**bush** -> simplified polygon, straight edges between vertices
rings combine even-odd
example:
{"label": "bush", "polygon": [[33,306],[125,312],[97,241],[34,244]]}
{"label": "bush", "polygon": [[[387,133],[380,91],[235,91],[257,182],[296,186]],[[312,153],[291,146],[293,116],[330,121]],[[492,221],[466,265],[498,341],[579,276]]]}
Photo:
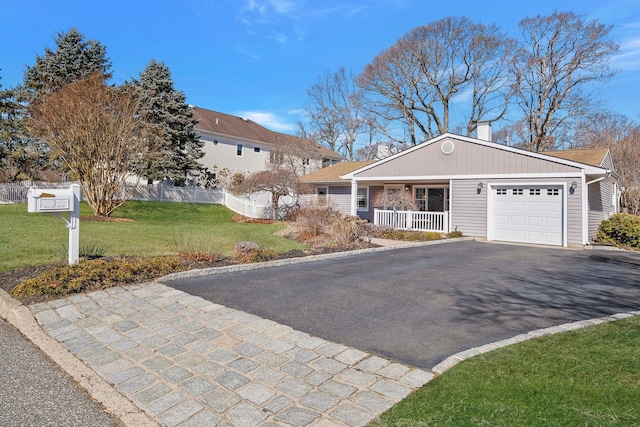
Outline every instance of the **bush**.
{"label": "bush", "polygon": [[188,269],[181,257],[172,257],[157,257],[147,258],[125,257],[110,259],[84,260],[72,265],[59,265],[45,271],[34,278],[25,280],[12,290],[11,294],[19,300],[32,296],[52,295],[59,296],[90,290],[103,289],[115,286],[144,282],[173,272]]}
{"label": "bush", "polygon": [[272,250],[258,246],[255,242],[239,242],[235,244],[234,257],[235,261],[242,264],[249,263],[253,263],[270,261],[278,258],[278,253]]}
{"label": "bush", "polygon": [[608,243],[635,248],[640,248],[640,217],[624,213],[618,213],[603,221],[600,226],[596,237],[596,241],[604,243]]}
{"label": "bush", "polygon": [[308,240],[317,237],[322,234],[327,233],[333,222],[340,218],[341,214],[337,211],[329,207],[314,205],[309,205],[297,209],[296,216],[296,223],[300,236],[301,240]]}
{"label": "bush", "polygon": [[366,233],[365,221],[356,216],[343,216],[334,219],[328,228],[327,233],[330,237],[333,243],[339,248],[349,248],[360,245],[362,238]]}
{"label": "bush", "polygon": [[393,240],[410,241],[418,241],[416,242],[439,240],[442,238],[441,233],[437,232],[408,231],[404,230],[395,230],[391,229],[382,232],[380,238]]}

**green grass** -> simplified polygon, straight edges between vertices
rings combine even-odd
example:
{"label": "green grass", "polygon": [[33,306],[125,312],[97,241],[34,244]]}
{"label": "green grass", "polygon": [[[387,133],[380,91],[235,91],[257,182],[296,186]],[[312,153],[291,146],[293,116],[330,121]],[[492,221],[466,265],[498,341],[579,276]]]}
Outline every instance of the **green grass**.
{"label": "green grass", "polygon": [[[304,248],[302,244],[272,234],[282,228],[283,224],[252,224],[231,222],[234,213],[219,205],[161,202],[147,202],[129,201],[113,213],[112,217],[133,219],[133,222],[108,222],[80,221],[80,247],[105,249],[104,256],[123,255],[152,256],[173,254],[185,250],[200,250],[232,255],[235,243],[239,241],[253,241],[262,246],[278,252]],[[37,213],[28,213],[26,204],[0,205],[0,272],[26,266],[48,264],[66,259],[66,248],[68,244],[68,231],[63,222],[58,218]],[[81,203],[81,216],[88,216],[93,214],[86,204]]]}
{"label": "green grass", "polygon": [[429,383],[374,421],[371,426],[617,426],[640,426],[640,315],[632,318],[524,342],[473,358],[460,364]]}

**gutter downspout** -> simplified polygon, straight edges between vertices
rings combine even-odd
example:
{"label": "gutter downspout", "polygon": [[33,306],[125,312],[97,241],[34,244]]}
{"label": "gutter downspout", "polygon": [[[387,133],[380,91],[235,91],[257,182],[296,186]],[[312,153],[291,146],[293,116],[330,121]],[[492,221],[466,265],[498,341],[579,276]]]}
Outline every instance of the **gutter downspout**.
{"label": "gutter downspout", "polygon": [[588,236],[588,225],[589,221],[588,210],[588,193],[589,191],[588,186],[590,185],[607,179],[611,176],[612,172],[611,170],[606,170],[605,176],[586,182],[586,176],[583,171],[582,179],[583,191],[583,213],[585,220],[583,223],[583,245],[589,245]]}

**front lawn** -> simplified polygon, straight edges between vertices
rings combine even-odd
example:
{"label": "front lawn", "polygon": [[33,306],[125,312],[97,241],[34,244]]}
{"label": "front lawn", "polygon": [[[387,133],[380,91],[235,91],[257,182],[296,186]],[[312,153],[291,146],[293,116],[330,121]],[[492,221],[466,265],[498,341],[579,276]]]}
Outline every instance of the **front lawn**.
{"label": "front lawn", "polygon": [[[280,252],[304,248],[303,244],[272,234],[284,227],[280,224],[263,224],[235,223],[231,221],[234,213],[220,205],[182,203],[129,201],[113,213],[113,218],[123,221],[104,222],[87,220],[93,214],[85,203],[81,203],[81,216],[86,218],[80,221],[80,249],[91,249],[104,250],[104,256],[126,255],[149,256],[174,254],[184,251],[218,252],[224,255],[232,255],[237,241],[252,241],[261,246]],[[68,231],[61,219],[37,213],[28,213],[26,204],[0,205],[0,272],[21,267],[53,263],[67,259]]]}
{"label": "front lawn", "polygon": [[372,423],[370,427],[450,426],[640,426],[640,319],[640,315],[630,318],[574,331],[535,339],[469,359],[427,384]]}

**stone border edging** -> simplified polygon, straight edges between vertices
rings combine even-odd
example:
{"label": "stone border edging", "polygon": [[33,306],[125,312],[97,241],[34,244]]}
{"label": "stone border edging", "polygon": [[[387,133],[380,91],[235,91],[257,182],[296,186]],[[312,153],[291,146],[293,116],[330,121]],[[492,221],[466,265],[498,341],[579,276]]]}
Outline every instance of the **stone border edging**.
{"label": "stone border edging", "polygon": [[416,242],[392,246],[380,247],[338,252],[333,253],[307,256],[255,263],[245,264],[239,264],[227,266],[191,270],[170,274],[159,278],[153,281],[161,283],[187,278],[202,277],[211,275],[253,270],[304,263],[345,257],[355,255],[416,247],[450,243],[458,241],[469,241],[475,239],[472,237],[464,237],[441,240],[437,240],[425,242]]}
{"label": "stone border edging", "polygon": [[507,346],[547,335],[551,335],[581,329],[587,327],[640,315],[640,310],[626,313],[619,313],[604,317],[573,322],[563,324],[546,328],[538,329],[509,338],[463,351],[450,356],[438,364],[430,370],[437,376],[445,372],[461,362],[472,358]]}
{"label": "stone border edging", "polygon": [[159,425],[145,413],[111,386],[110,384],[71,353],[60,343],[44,332],[37,323],[31,312],[25,305],[14,299],[4,290],[0,289],[0,318],[11,324],[32,343],[38,348],[64,372],[68,375],[108,412],[125,426],[136,426],[149,427]]}

